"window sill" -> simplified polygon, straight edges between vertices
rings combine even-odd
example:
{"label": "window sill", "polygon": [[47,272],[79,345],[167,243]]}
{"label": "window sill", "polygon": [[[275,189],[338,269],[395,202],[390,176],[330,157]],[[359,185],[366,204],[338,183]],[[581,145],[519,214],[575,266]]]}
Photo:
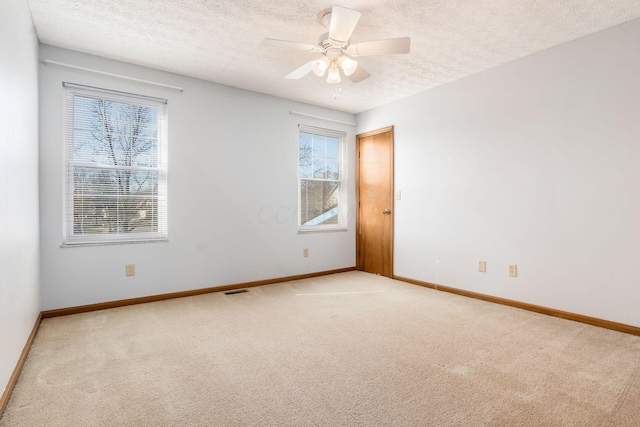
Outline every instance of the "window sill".
{"label": "window sill", "polygon": [[93,242],[83,242],[63,243],[59,246],[62,248],[80,247],[95,246],[105,246],[114,245],[133,244],[156,243],[163,243],[168,242],[168,239],[163,239],[140,240],[122,241],[115,241]]}
{"label": "window sill", "polygon": [[298,229],[298,234],[323,233],[332,232],[347,232],[349,228],[345,227],[339,227],[337,228],[310,228]]}

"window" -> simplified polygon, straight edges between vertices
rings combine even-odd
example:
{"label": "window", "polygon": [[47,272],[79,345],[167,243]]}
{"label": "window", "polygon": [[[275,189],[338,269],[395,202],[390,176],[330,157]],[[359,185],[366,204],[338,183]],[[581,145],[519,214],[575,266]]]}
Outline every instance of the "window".
{"label": "window", "polygon": [[299,231],[346,230],[346,207],[344,184],[344,167],[345,133],[300,125],[299,137]]}
{"label": "window", "polygon": [[166,100],[65,83],[65,153],[66,175],[64,245],[167,240],[167,177],[166,160],[167,121]]}

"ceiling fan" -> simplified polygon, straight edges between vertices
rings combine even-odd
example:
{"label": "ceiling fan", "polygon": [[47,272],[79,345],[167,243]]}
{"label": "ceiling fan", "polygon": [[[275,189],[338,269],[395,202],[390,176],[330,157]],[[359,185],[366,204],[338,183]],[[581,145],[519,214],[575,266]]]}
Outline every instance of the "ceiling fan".
{"label": "ceiling fan", "polygon": [[327,83],[341,83],[341,72],[355,84],[371,76],[353,57],[387,54],[405,54],[410,52],[410,37],[405,37],[357,43],[350,43],[350,38],[361,16],[360,12],[338,6],[333,7],[322,11],[318,15],[318,22],[325,26],[329,31],[320,36],[317,45],[266,38],[263,42],[262,46],[275,46],[322,54],[321,58],[310,61],[284,77],[290,79],[300,79],[312,71],[319,76],[323,76],[327,72]]}

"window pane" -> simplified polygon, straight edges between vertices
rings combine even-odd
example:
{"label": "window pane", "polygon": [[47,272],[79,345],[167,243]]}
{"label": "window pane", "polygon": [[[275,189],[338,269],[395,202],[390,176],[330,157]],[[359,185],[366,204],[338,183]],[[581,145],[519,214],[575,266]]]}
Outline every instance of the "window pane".
{"label": "window pane", "polygon": [[152,107],[140,106],[81,96],[74,96],[74,157],[75,161],[123,166],[132,166],[155,167],[157,163],[157,140],[158,110]]}
{"label": "window pane", "polygon": [[312,176],[312,135],[305,133],[301,132],[299,136],[299,177],[304,178],[308,178]]}
{"label": "window pane", "polygon": [[74,116],[73,114],[74,121],[73,125],[75,130],[84,130],[95,129],[100,124],[96,122],[97,116],[93,115],[92,113],[95,108],[97,99],[76,95],[78,96],[74,96]]}
{"label": "window pane", "polygon": [[158,172],[151,172],[108,170],[94,168],[74,168],[73,217],[73,235],[154,232],[158,232]]}
{"label": "window pane", "polygon": [[313,178],[324,179],[326,174],[325,169],[326,171],[326,166],[324,162],[325,160],[324,158],[320,158],[314,157],[313,174]]}
{"label": "window pane", "polygon": [[321,135],[313,135],[312,165],[312,177],[323,179],[325,172],[324,173],[325,166],[324,162],[325,152],[325,137]]}
{"label": "window pane", "polygon": [[102,195],[90,195],[74,194],[74,201],[73,234],[79,236],[105,234],[126,234],[158,231],[157,198],[127,197],[122,197]]}
{"label": "window pane", "polygon": [[326,162],[325,175],[323,178],[327,179],[338,180],[340,179],[339,168],[339,163],[338,159],[327,159]]}
{"label": "window pane", "polygon": [[339,214],[340,186],[338,181],[316,181],[303,179],[300,181],[301,189],[301,225],[339,224]]}
{"label": "window pane", "polygon": [[339,140],[336,138],[327,138],[327,144],[326,157],[329,158],[334,159],[338,159],[339,157],[339,148],[340,150]]}
{"label": "window pane", "polygon": [[299,138],[300,146],[306,146],[311,147],[312,139],[313,135],[308,133],[302,132],[299,133]]}
{"label": "window pane", "polygon": [[304,178],[331,179],[340,180],[339,167],[340,140],[337,138],[318,135],[313,135],[301,132],[299,144],[299,177]]}
{"label": "window pane", "polygon": [[[321,135],[312,135],[312,140],[311,149],[305,144],[305,158],[300,161],[305,160],[305,167],[301,169],[301,173],[300,177],[311,177],[319,179],[339,179],[339,155],[340,139]],[[307,167],[307,163],[311,163],[311,168]]]}
{"label": "window pane", "polygon": [[325,136],[317,135],[313,135],[313,155],[314,159],[319,158],[323,158],[325,157],[326,149],[326,138]]}

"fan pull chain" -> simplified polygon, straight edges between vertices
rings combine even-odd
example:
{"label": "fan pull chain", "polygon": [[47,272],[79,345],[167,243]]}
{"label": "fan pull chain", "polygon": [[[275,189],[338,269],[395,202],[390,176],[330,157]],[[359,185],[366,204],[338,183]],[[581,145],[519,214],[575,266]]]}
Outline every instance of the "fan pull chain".
{"label": "fan pull chain", "polygon": [[342,87],[340,87],[334,86],[334,90],[333,99],[334,101],[338,99],[338,98],[342,93]]}

